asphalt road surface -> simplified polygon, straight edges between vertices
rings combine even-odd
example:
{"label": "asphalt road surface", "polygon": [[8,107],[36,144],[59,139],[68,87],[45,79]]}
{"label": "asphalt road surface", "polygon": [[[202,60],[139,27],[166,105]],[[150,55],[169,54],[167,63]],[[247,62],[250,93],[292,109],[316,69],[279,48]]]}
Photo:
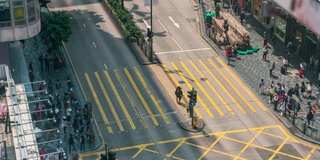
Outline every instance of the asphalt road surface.
{"label": "asphalt road surface", "polygon": [[[194,8],[194,2],[187,0],[162,0],[153,9],[154,50],[163,64],[157,65],[141,66],[132,52],[127,46],[117,29],[99,2],[95,0],[66,0],[64,1],[52,1],[53,6],[52,10],[66,10],[73,15],[72,26],[73,34],[65,45],[76,77],[86,100],[92,101],[94,105],[94,117],[99,129],[102,140],[109,148],[117,153],[117,158],[122,160],[133,159],[224,159],[320,159],[319,147],[292,137],[272,115],[261,101],[207,44],[199,37],[197,14]],[[195,115],[206,123],[203,132],[197,133],[191,133],[183,130],[178,126],[178,122],[189,122],[185,108],[187,100],[186,92],[193,87],[198,91],[198,102],[195,108]],[[125,7],[131,11],[137,24],[145,32],[150,23],[150,7],[144,6],[142,0],[125,1]],[[175,104],[174,90],[179,84],[185,92],[182,105]],[[82,159],[99,159],[99,155],[104,152],[101,146],[97,151],[80,154]]]}

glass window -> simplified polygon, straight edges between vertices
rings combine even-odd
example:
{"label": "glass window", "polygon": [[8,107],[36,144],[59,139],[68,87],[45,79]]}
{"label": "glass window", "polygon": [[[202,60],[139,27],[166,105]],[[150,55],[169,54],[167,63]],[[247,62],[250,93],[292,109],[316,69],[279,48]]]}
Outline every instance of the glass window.
{"label": "glass window", "polygon": [[28,12],[28,17],[32,17],[35,16],[35,8],[34,3],[30,3],[30,5],[29,3],[27,8]]}
{"label": "glass window", "polygon": [[16,20],[20,19],[24,19],[25,18],[24,13],[24,8],[22,7],[17,7],[19,8],[14,8],[14,19]]}
{"label": "glass window", "polygon": [[3,21],[9,21],[11,20],[10,15],[10,3],[8,2],[0,2],[0,22]]}
{"label": "glass window", "polygon": [[31,24],[36,21],[36,17],[35,16],[28,18],[29,25],[30,24]]}
{"label": "glass window", "polygon": [[12,4],[14,7],[19,6],[23,6],[23,1],[12,1]]}
{"label": "glass window", "polygon": [[24,20],[17,20],[19,21],[15,21],[14,25],[15,23],[15,26],[22,26],[26,25],[26,21]]}

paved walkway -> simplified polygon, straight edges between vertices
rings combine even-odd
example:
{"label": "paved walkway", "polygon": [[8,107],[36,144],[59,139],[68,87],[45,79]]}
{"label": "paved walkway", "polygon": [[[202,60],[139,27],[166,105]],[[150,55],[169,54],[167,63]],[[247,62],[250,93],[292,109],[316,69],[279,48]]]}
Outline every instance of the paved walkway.
{"label": "paved walkway", "polygon": [[[259,94],[259,82],[263,78],[268,86],[273,80],[275,84],[279,83],[284,84],[288,87],[294,87],[297,82],[300,86],[302,82],[313,82],[314,84],[318,84],[318,73],[311,71],[307,70],[304,72],[305,78],[300,78],[297,74],[300,68],[300,64],[303,60],[298,55],[292,54],[290,65],[288,69],[288,73],[284,75],[280,73],[280,67],[281,67],[283,58],[286,57],[286,53],[285,46],[279,39],[274,47],[269,41],[268,45],[269,49],[269,53],[267,56],[267,61],[262,61],[262,50],[252,54],[248,55],[238,56],[238,58],[233,58],[230,66],[234,69],[243,80],[254,90]],[[250,33],[251,40],[250,42],[252,46],[258,45],[262,49],[263,41],[263,34],[267,29],[255,19],[251,16],[246,16],[244,26]],[[301,105],[302,110],[298,113],[298,117],[306,122],[307,107],[307,102],[311,102],[312,105],[318,102],[315,97],[310,99],[306,96],[302,96]],[[214,11],[214,6],[213,1],[209,0],[204,0],[204,10],[207,11],[209,10]],[[270,60],[274,61],[276,65],[275,69],[273,72],[273,77],[269,77],[268,63]],[[320,111],[315,116],[313,125],[318,131],[320,127]],[[263,101],[272,109],[274,106],[268,103],[268,96],[260,95]],[[219,49],[214,45],[213,45],[220,54],[225,57],[225,52],[223,49]],[[288,123],[280,114],[281,113],[274,112],[278,117]],[[313,94],[316,95],[319,89],[315,86],[313,88]],[[234,16],[240,23],[239,15]],[[224,12],[228,12],[227,8],[222,8]],[[293,125],[288,124],[287,124],[289,129]],[[310,140],[309,137],[303,136],[307,139]],[[307,65],[309,63],[306,61]],[[227,4],[224,5],[227,7]]]}
{"label": "paved walkway", "polygon": [[[70,77],[74,85],[73,88],[76,94],[76,97],[79,101],[82,109],[86,101],[82,99],[82,94],[79,89],[76,81],[73,77],[73,75],[68,63],[57,71],[54,71],[52,63],[50,66],[50,73],[46,72],[41,72],[40,63],[38,58],[42,52],[45,56],[47,53],[51,59],[52,54],[48,53],[46,47],[42,42],[40,36],[35,37],[25,41],[25,47],[26,48],[22,49],[19,42],[15,42],[10,44],[10,53],[16,57],[12,62],[12,68],[16,70],[13,73],[13,77],[16,83],[29,83],[28,72],[28,65],[31,61],[33,65],[33,72],[35,76],[35,81],[46,81],[46,86],[48,91],[48,80],[51,79],[54,81],[59,80],[62,86],[61,91],[54,90],[55,95],[60,92],[62,104],[63,102],[63,93],[67,92],[66,78]],[[70,154],[69,149],[68,141],[70,133],[74,135],[73,128],[70,123],[67,128],[67,134],[64,134],[62,127],[59,127],[60,132],[58,133],[54,131],[48,139],[46,133],[36,141],[40,142],[44,142],[61,138],[62,144],[58,142],[49,143],[45,143],[39,146],[39,150],[44,149],[46,153],[55,152],[59,144],[69,155]],[[87,140],[85,146],[85,151],[91,151],[96,149],[100,146],[101,142],[95,125],[93,121],[95,132],[95,141],[96,142],[92,143]],[[75,146],[76,150],[80,152],[80,136],[74,136],[75,142]],[[35,84],[33,87],[34,90],[38,90],[39,85]],[[30,110],[34,110],[35,106],[30,104]],[[65,110],[63,110],[61,116],[65,116]],[[72,112],[72,118],[75,114],[74,108]],[[38,124],[36,124],[39,128],[44,127]],[[71,121],[73,123],[73,117]],[[84,126],[85,130],[87,128]]]}

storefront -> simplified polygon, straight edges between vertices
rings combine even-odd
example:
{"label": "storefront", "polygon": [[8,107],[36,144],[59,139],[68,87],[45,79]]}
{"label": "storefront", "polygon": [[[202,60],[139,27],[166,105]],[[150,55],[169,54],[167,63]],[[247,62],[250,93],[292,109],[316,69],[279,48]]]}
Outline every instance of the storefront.
{"label": "storefront", "polygon": [[285,15],[280,15],[278,16],[272,17],[272,20],[274,20],[270,23],[273,24],[275,29],[275,34],[279,39],[280,40],[283,42],[285,42],[287,27],[287,16]]}
{"label": "storefront", "polygon": [[271,21],[270,17],[263,17],[262,11],[263,13],[262,8],[268,3],[270,3],[266,0],[252,0],[252,13],[253,17],[265,26],[268,26],[270,23],[270,19]]}

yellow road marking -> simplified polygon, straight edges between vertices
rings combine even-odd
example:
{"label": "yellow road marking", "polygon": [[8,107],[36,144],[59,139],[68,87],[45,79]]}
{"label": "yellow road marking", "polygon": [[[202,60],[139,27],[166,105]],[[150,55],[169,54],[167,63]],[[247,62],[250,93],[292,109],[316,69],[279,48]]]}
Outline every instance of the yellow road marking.
{"label": "yellow road marking", "polygon": [[[246,142],[232,138],[228,137],[227,135],[231,133],[236,133],[247,132],[251,130],[260,131],[263,133],[262,131],[268,128],[277,128],[282,127],[279,125],[270,125],[272,126],[267,126],[250,128],[234,130],[225,131],[208,133],[209,136],[222,136],[221,140],[222,139],[225,139],[233,141],[239,143],[251,146],[252,147],[257,148],[274,153],[276,151],[265,147],[254,144],[251,143],[253,142]],[[112,149],[112,151],[125,151],[133,149],[140,149],[141,147],[145,147],[157,145],[165,145],[167,144],[180,142],[183,140],[186,142],[183,144],[187,144],[190,145],[206,150],[208,149],[208,147],[190,143],[185,141],[192,139],[202,138],[206,136],[203,135],[194,135],[194,136],[178,138],[169,140],[165,140],[153,143],[153,142],[133,146],[129,146],[125,147]],[[84,156],[99,155],[105,151],[100,151],[98,152],[81,153],[80,156],[82,157]],[[305,159],[300,157],[281,152],[277,152],[279,154],[296,159]],[[211,149],[208,151],[210,151],[222,154],[236,158],[236,155],[232,155],[228,153]],[[315,145],[312,145],[313,149],[314,150],[319,149],[319,147]],[[178,158],[173,156],[172,155],[178,149],[175,149],[175,150],[171,155],[171,158]],[[289,141],[289,137],[285,140]],[[158,152],[152,150],[153,153]],[[309,154],[311,154],[315,151],[310,151],[312,152]],[[239,159],[244,159],[240,157],[239,157]],[[305,145],[308,146],[308,144]],[[306,144],[301,144],[304,145]],[[179,147],[174,147],[177,148]]]}
{"label": "yellow road marking", "polygon": [[145,146],[143,146],[138,150],[139,151],[135,153],[132,157],[133,158],[135,158],[144,150]]}
{"label": "yellow road marking", "polygon": [[159,125],[159,124],[153,114],[145,100],[138,88],[136,84],[130,74],[127,68],[124,68],[124,71],[126,75],[134,89],[137,94],[143,105],[147,111],[147,112],[151,118],[151,119],[156,127],[157,126]]}
{"label": "yellow road marking", "polygon": [[[66,47],[64,42],[62,42],[63,47],[66,52],[67,59],[69,60],[70,64],[70,65],[78,83],[81,91],[84,97],[85,101],[88,101],[87,97],[86,92],[85,93],[81,82],[80,81],[79,77],[76,71],[72,61],[70,57],[70,55]],[[103,140],[102,135],[99,127],[97,127],[98,132],[98,133],[102,140],[102,144],[105,144],[104,139]],[[107,126],[108,132],[111,133],[112,133],[112,130],[110,126]],[[93,116],[94,123],[98,126],[95,116]],[[102,145],[97,149],[100,149],[104,146]],[[49,7],[47,7],[47,8],[49,9],[49,13],[50,11]]]}
{"label": "yellow road marking", "polygon": [[[223,116],[224,114],[219,107],[213,100],[211,97],[199,82],[197,79],[191,72],[185,64],[181,61],[180,62],[181,66],[185,69],[188,74],[193,80],[198,87],[205,96],[213,106],[218,112],[220,116]],[[199,98],[199,95],[198,96]]]}
{"label": "yellow road marking", "polygon": [[235,160],[237,160],[242,153],[244,153],[253,142],[261,133],[264,129],[265,128],[262,128],[258,131],[259,132],[255,134],[245,146],[240,152],[234,159]]}
{"label": "yellow road marking", "polygon": [[181,146],[186,140],[187,139],[181,139],[181,140],[177,146],[168,154],[165,156],[170,157],[171,157],[173,153],[175,153]]}
{"label": "yellow road marking", "polygon": [[[206,80],[206,82],[214,93],[219,99],[227,109],[230,114],[232,115],[236,114],[234,112],[229,105],[221,96],[218,91],[214,88],[208,80]],[[209,68],[200,60],[199,61],[200,63],[206,70],[214,80],[214,81],[218,83],[218,84],[223,90],[232,100],[234,99],[233,97],[217,79],[211,72]],[[191,64],[200,75],[201,77],[205,78],[205,76],[191,60],[190,61]],[[233,103],[237,105],[237,104],[242,108],[236,101],[233,101]],[[240,109],[244,114],[246,112],[242,109]]]}
{"label": "yellow road marking", "polygon": [[[214,80],[214,81],[218,83],[218,84],[227,95],[232,101],[239,109],[242,113],[246,113],[245,111],[239,103],[238,101],[237,103],[237,101],[226,88],[218,79],[207,66],[201,59],[198,60],[202,66],[206,69],[209,74]],[[220,96],[218,97],[221,97],[220,94],[216,94]]]}
{"label": "yellow road marking", "polygon": [[[168,68],[165,64],[162,64],[163,68],[164,68],[165,72],[167,72],[170,78],[173,82],[175,86],[180,86],[180,85],[177,80],[173,77],[172,72],[171,74]],[[200,113],[196,107],[194,107],[194,110],[198,118],[201,119],[203,118],[202,114]],[[186,94],[183,94],[183,98],[184,98],[186,102],[188,102],[187,98],[188,99]]]}
{"label": "yellow road marking", "polygon": [[[246,93],[250,95],[254,100],[261,108],[263,111],[267,111],[267,109],[263,103],[262,105],[262,103],[253,93],[250,89],[247,89],[249,88],[245,85],[244,84],[239,78],[239,77],[236,76],[234,72],[233,74],[233,71],[227,66],[226,65],[221,59],[217,57],[216,60],[217,58],[217,62],[218,60],[220,64],[224,66],[224,67],[232,77],[236,80],[238,84],[240,84],[242,88],[246,91]],[[242,97],[241,95],[240,97]]]}
{"label": "yellow road marking", "polygon": [[106,99],[109,106],[118,126],[120,130],[120,131],[124,131],[124,128],[120,120],[112,103],[106,90],[104,85],[103,84],[99,75],[97,72],[94,72],[96,78],[104,95],[105,99]]}
{"label": "yellow road marking", "polygon": [[[222,154],[227,156],[234,157],[235,157],[235,155],[227,153],[222,151],[211,149],[209,150],[212,152],[214,152]],[[208,148],[206,147],[195,144],[187,142],[185,144],[199,148],[206,150]],[[245,159],[240,157],[240,159],[246,160]]]}
{"label": "yellow road marking", "polygon": [[[221,71],[213,61],[212,63],[212,60],[208,58],[207,61],[208,59],[208,61],[216,70],[221,76],[229,85],[237,94],[242,100],[242,101],[246,103],[246,105],[250,108],[252,112],[256,112],[256,111],[252,106],[236,88],[233,84]],[[237,82],[241,85],[242,85],[241,82]]]}
{"label": "yellow road marking", "polygon": [[[250,146],[264,150],[274,153],[276,151],[274,150],[266,147],[258,146],[260,145],[250,144]],[[279,154],[290,157],[296,159],[300,159],[302,160],[303,158],[292,155],[282,152],[277,152],[277,154]],[[244,144],[247,144],[247,142],[246,142],[232,138],[225,136],[224,135],[224,139],[226,139],[236,142]]]}
{"label": "yellow road marking", "polygon": [[128,92],[125,85],[123,83],[121,79],[119,74],[118,74],[117,70],[114,70],[114,72],[119,82],[126,94],[126,95],[128,98],[132,107],[133,107],[136,112],[138,116],[140,121],[145,129],[146,127],[147,129],[147,126],[138,110],[136,106],[132,97]]}
{"label": "yellow road marking", "polygon": [[[107,127],[109,124],[109,122],[103,109],[101,105],[97,95],[94,89],[91,81],[88,74],[86,72],[84,75],[88,84],[89,88],[90,88],[91,92],[96,104],[97,104],[98,108],[98,109],[103,120],[106,125],[107,123]],[[109,130],[109,133],[112,133],[112,130],[107,129]]]}
{"label": "yellow road marking", "polygon": [[317,148],[315,146],[306,157],[305,160],[311,159],[310,158],[314,152]]}
{"label": "yellow road marking", "polygon": [[[203,107],[210,117],[214,117],[214,116],[210,110],[202,100],[200,96],[199,97],[199,94],[197,98],[200,103]],[[191,85],[182,73],[178,72],[177,73],[183,80],[190,90],[191,89],[192,89],[193,86]],[[174,68],[177,72],[179,70],[177,66],[172,62],[171,61],[171,64]],[[194,108],[196,108],[195,106]]]}
{"label": "yellow road marking", "polygon": [[283,147],[288,141],[289,139],[288,137],[287,139],[283,141],[281,145],[279,145],[279,146],[275,151],[273,154],[268,160],[273,160],[274,158],[277,154]]}
{"label": "yellow road marking", "polygon": [[223,138],[224,134],[222,134],[210,145],[211,146],[206,149],[206,151],[197,159],[199,160],[203,159],[208,153],[211,149],[212,151],[212,147],[213,147]]}
{"label": "yellow road marking", "polygon": [[136,128],[136,127],[131,118],[121,98],[121,97],[118,92],[108,72],[106,71],[104,71],[105,77],[107,78],[110,85],[120,105],[124,114],[125,114],[125,116],[127,119],[132,129],[135,130]]}
{"label": "yellow road marking", "polygon": [[138,77],[146,90],[153,102],[161,115],[166,123],[169,124],[170,122],[170,121],[163,111],[158,102],[152,93],[148,88],[147,83],[146,83],[138,69],[135,66],[134,69]]}

